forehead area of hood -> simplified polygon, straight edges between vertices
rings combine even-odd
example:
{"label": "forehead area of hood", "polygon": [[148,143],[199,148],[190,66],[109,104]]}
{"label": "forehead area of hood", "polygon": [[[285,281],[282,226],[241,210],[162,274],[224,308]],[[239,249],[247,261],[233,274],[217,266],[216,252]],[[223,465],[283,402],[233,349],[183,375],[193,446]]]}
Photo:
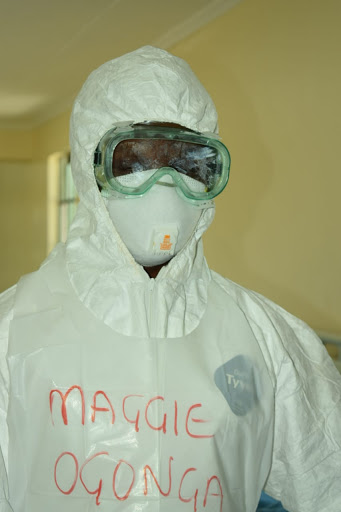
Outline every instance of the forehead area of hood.
{"label": "forehead area of hood", "polygon": [[93,153],[101,137],[116,124],[127,121],[141,122],[148,121],[173,122],[199,132],[217,132],[217,114],[212,99],[185,61],[161,49],[147,46],[107,62],[92,72],[84,84],[74,104],[70,128],[71,162],[77,188],[82,199],[86,195],[89,184],[95,185],[93,173]]}

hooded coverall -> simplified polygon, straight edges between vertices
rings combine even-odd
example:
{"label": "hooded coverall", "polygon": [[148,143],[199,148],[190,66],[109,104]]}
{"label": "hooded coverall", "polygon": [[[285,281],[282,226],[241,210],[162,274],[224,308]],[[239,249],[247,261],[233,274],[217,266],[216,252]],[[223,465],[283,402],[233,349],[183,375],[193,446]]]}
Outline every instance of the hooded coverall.
{"label": "hooded coverall", "polygon": [[217,131],[217,115],[211,99],[186,63],[162,50],[145,47],[103,65],[90,75],[74,104],[71,122],[72,169],[81,200],[66,243],[57,246],[38,271],[28,275],[1,296],[0,363],[1,492],[0,511],[29,512],[91,511],[154,512],[194,511],[255,512],[262,488],[292,512],[341,512],[341,378],[317,336],[303,323],[267,299],[228,280],[209,269],[204,257],[201,236],[213,219],[214,207],[204,209],[194,233],[182,251],[161,269],[156,279],[151,279],[126,248],[109,217],[94,178],[93,155],[100,138],[116,124],[125,121],[142,122],[148,120],[176,123],[198,132]]}

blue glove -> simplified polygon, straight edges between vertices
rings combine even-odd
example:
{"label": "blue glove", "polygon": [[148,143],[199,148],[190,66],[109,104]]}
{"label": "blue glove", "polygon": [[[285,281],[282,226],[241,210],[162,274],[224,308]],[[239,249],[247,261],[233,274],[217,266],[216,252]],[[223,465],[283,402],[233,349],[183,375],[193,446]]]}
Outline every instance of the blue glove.
{"label": "blue glove", "polygon": [[267,495],[266,493],[262,492],[260,500],[256,512],[288,512],[283,508],[282,503],[278,501]]}

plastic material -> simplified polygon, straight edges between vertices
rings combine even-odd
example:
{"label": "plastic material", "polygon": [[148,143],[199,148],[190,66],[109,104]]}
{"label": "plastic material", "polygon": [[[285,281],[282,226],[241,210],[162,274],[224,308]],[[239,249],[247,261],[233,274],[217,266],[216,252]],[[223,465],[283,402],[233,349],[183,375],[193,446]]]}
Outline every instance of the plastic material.
{"label": "plastic material", "polygon": [[[260,482],[265,480],[271,460],[273,433],[273,390],[263,356],[249,325],[239,308],[213,281],[210,286],[208,306],[200,324],[191,334],[170,340],[122,335],[110,329],[87,312],[70,286],[61,254],[34,278],[34,293],[30,281],[23,280],[19,286],[9,354],[9,364],[12,384],[12,404],[8,418],[11,440],[9,457],[10,489],[14,510],[68,512],[97,510],[184,512],[199,510],[210,512],[234,511],[241,512],[255,508]],[[247,464],[231,464],[231,460],[237,461],[247,453]],[[222,319],[214,304],[218,301],[226,313]],[[257,443],[247,433],[257,429]],[[248,496],[243,495],[242,486],[248,487]],[[215,383],[214,374],[225,376]],[[254,479],[254,467],[258,467],[258,478]],[[219,331],[211,328],[219,321]],[[158,316],[157,307],[149,313]],[[32,311],[33,302],[39,313]]]}
{"label": "plastic material", "polygon": [[257,508],[256,512],[288,512],[282,507],[281,503],[277,500],[275,500],[266,494],[266,493],[262,492],[260,501]]}
{"label": "plastic material", "polygon": [[172,179],[182,197],[193,202],[210,200],[222,192],[228,181],[230,165],[230,157],[227,148],[215,137],[191,132],[185,129],[151,126],[147,125],[143,126],[121,126],[113,128],[102,139],[96,151],[95,162],[95,172],[98,183],[109,195],[113,190],[121,196],[129,198],[144,195],[157,182],[165,175],[169,175]]}

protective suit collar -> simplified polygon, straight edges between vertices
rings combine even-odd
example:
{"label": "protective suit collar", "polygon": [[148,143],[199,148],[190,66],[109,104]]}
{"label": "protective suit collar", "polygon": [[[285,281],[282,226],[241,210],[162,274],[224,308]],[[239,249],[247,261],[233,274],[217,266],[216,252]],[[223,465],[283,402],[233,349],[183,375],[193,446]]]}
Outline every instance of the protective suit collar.
{"label": "protective suit collar", "polygon": [[196,328],[206,308],[208,287],[211,277],[203,252],[201,236],[213,219],[214,208],[204,210],[196,229],[192,237],[182,251],[163,268],[155,280],[150,278],[141,266],[137,264],[123,243],[110,220],[102,224],[95,213],[86,209],[85,205],[80,205],[66,244],[66,262],[71,282],[81,301],[99,318],[116,331],[126,335],[145,337],[179,337],[187,334]]}

